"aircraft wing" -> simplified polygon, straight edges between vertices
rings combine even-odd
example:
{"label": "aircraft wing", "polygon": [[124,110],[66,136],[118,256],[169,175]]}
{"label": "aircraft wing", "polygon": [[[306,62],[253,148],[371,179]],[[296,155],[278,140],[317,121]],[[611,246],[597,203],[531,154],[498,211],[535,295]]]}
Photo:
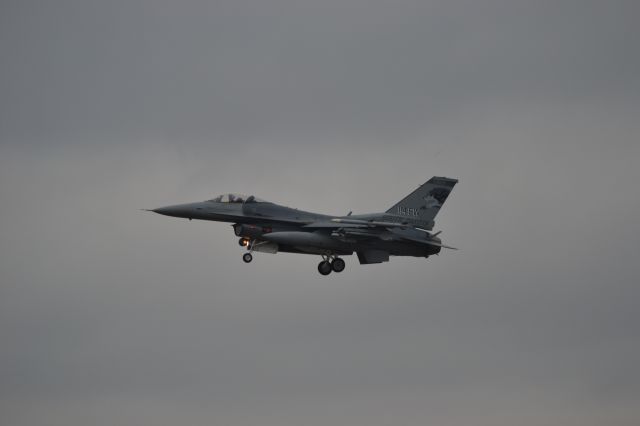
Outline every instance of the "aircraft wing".
{"label": "aircraft wing", "polygon": [[430,234],[424,235],[417,235],[418,233],[415,228],[410,230],[398,229],[385,229],[385,230],[366,228],[360,228],[344,227],[336,231],[335,235],[360,239],[376,239],[384,241],[401,240],[456,250],[459,249],[443,244],[441,241]]}
{"label": "aircraft wing", "polygon": [[352,228],[368,228],[367,224],[343,223],[337,223],[333,221],[317,221],[304,225],[303,228],[326,229]]}
{"label": "aircraft wing", "polygon": [[[329,221],[322,221],[316,222],[303,226],[303,228],[326,229],[335,229],[335,236],[343,236],[354,237],[360,239],[378,239],[386,241],[397,239],[430,245],[455,250],[459,249],[443,244],[438,238],[430,238],[433,236],[426,230],[402,223],[367,220],[338,218],[334,218]],[[425,232],[428,237],[421,235],[416,235],[415,231]]]}
{"label": "aircraft wing", "polygon": [[364,226],[372,228],[378,227],[391,228],[406,228],[412,226],[406,223],[390,222],[379,221],[369,220],[351,219],[339,218],[335,218],[331,221],[337,224],[343,224],[340,226],[349,225],[357,225]]}
{"label": "aircraft wing", "polygon": [[351,219],[335,218],[328,221],[324,221],[314,222],[304,226],[306,228],[326,228],[330,229],[347,228],[406,228],[411,227],[411,225],[402,223],[367,220]]}

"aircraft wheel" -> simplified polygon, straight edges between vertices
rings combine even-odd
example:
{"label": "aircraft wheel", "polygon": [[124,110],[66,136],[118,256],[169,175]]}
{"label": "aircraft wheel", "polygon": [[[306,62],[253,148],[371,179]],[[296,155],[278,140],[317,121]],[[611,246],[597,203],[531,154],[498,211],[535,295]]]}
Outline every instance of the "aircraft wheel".
{"label": "aircraft wheel", "polygon": [[252,257],[251,253],[245,253],[242,257],[242,258],[245,263],[249,263],[251,262],[253,257]]}
{"label": "aircraft wheel", "polygon": [[337,273],[342,272],[345,268],[346,265],[344,260],[340,258],[335,258],[331,263],[332,270]]}
{"label": "aircraft wheel", "polygon": [[318,264],[318,270],[320,274],[325,275],[325,276],[330,274],[332,270],[332,268],[331,264],[327,261],[323,261]]}

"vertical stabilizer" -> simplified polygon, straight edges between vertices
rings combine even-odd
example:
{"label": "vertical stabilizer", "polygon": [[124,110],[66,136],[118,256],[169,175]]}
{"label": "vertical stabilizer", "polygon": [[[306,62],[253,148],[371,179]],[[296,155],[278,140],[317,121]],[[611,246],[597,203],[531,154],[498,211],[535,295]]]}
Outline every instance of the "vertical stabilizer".
{"label": "vertical stabilizer", "polygon": [[446,200],[458,180],[445,177],[436,177],[434,176],[406,197],[389,209],[386,213],[405,218],[409,222],[414,222],[431,229],[433,225],[433,220]]}

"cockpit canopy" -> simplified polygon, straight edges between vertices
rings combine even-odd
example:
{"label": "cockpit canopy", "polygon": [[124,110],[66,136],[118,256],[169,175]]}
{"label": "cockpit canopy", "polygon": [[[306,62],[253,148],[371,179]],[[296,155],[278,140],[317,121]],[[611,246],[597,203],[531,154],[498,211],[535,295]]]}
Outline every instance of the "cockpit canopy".
{"label": "cockpit canopy", "polygon": [[248,203],[265,202],[265,200],[260,199],[252,195],[248,196],[242,194],[232,193],[220,195],[213,199],[209,200],[210,202],[229,203]]}

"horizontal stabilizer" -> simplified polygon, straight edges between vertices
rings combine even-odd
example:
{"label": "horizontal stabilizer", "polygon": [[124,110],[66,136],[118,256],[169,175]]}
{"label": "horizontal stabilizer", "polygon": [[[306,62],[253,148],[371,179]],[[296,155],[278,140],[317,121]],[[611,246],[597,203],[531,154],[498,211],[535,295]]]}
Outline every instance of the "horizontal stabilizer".
{"label": "horizontal stabilizer", "polygon": [[440,242],[438,242],[434,240],[428,240],[424,242],[426,243],[426,244],[438,247],[440,247],[453,250],[459,250],[459,249],[454,247],[445,245]]}

